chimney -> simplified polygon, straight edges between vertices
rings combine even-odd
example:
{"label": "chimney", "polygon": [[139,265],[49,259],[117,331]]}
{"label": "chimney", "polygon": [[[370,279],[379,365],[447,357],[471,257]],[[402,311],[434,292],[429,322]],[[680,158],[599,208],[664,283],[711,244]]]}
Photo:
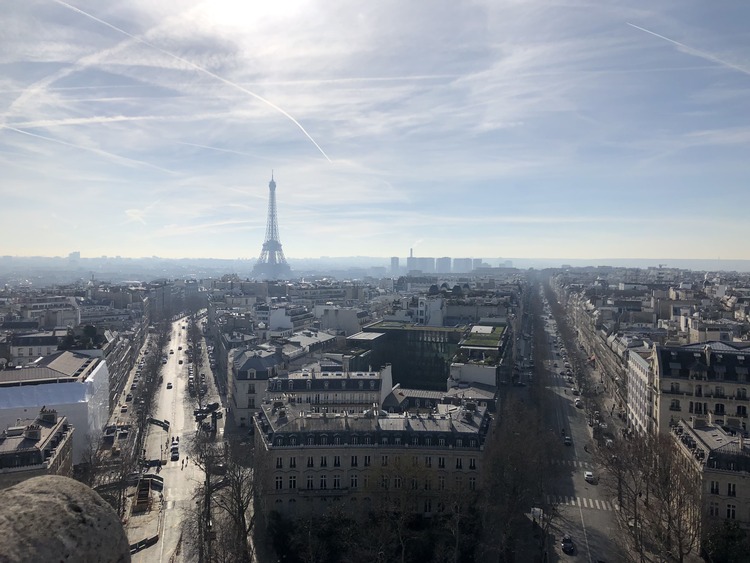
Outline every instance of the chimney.
{"label": "chimney", "polygon": [[706,344],[704,349],[706,357],[706,363],[709,368],[711,364],[711,357],[712,349],[710,345]]}

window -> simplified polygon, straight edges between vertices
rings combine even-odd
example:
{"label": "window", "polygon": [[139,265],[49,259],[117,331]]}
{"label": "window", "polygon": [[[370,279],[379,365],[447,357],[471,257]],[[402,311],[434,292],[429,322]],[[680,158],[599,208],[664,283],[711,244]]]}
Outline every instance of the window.
{"label": "window", "polygon": [[388,489],[389,485],[389,480],[387,476],[381,476],[381,484],[380,482],[381,488]]}
{"label": "window", "polygon": [[312,435],[307,437],[307,445],[314,445],[314,435],[313,437]]}
{"label": "window", "polygon": [[716,517],[720,516],[719,515],[719,504],[713,501],[709,503],[709,516]]}
{"label": "window", "polygon": [[737,416],[744,417],[742,418],[747,417],[747,407],[743,405],[739,405],[741,406],[737,406],[736,410],[737,412]]}
{"label": "window", "polygon": [[427,468],[431,468],[432,466],[432,457],[430,456],[426,456],[425,459],[425,465]]}
{"label": "window", "polygon": [[341,463],[340,460],[340,456],[334,456],[334,467],[340,467]]}
{"label": "window", "polygon": [[327,475],[322,475],[320,478],[320,489],[327,489]]}
{"label": "window", "polygon": [[721,386],[716,386],[715,389],[715,396],[718,397],[724,397],[724,388]]}
{"label": "window", "polygon": [[323,435],[320,438],[320,443],[323,445],[327,445],[327,436]]}
{"label": "window", "polygon": [[356,436],[352,436],[351,441],[353,445],[358,445],[359,441],[359,438]]}
{"label": "window", "polygon": [[354,489],[358,488],[358,475],[354,474],[353,473],[350,477],[350,486],[353,490]]}
{"label": "window", "polygon": [[255,408],[255,398],[253,395],[252,397],[248,397],[248,408]]}
{"label": "window", "polygon": [[400,489],[401,487],[401,483],[402,481],[400,476],[396,476],[395,478],[394,476],[394,489]]}
{"label": "window", "polygon": [[340,489],[340,476],[338,475],[334,475],[333,478],[333,488],[336,489]]}
{"label": "window", "polygon": [[296,468],[296,457],[291,457],[289,460],[289,467],[292,468]]}
{"label": "window", "polygon": [[462,469],[462,458],[456,458],[456,469]]}
{"label": "window", "polygon": [[279,469],[283,468],[283,460],[281,457],[277,457],[276,460],[276,468]]}
{"label": "window", "polygon": [[727,496],[732,496],[732,497],[736,496],[736,484],[732,483],[728,483],[727,486]]}
{"label": "window", "polygon": [[470,458],[469,461],[469,469],[471,470],[475,470],[476,468],[476,459],[474,458]]}
{"label": "window", "polygon": [[381,458],[381,465],[383,466],[387,466],[388,464],[388,456],[386,455],[382,455]]}
{"label": "window", "polygon": [[381,439],[381,444],[386,445],[388,444],[388,437],[386,436],[382,436]]}
{"label": "window", "polygon": [[426,478],[425,480],[424,489],[427,490],[431,490],[431,480],[430,478]]}
{"label": "window", "polygon": [[457,449],[458,447],[462,447],[462,439],[456,439],[455,447],[456,445]]}
{"label": "window", "polygon": [[364,439],[364,444],[366,445],[370,445],[371,443],[371,437],[369,436],[365,436]]}
{"label": "window", "polygon": [[307,478],[307,489],[309,490],[313,489],[313,477],[312,475],[308,475]]}
{"label": "window", "polygon": [[736,519],[736,505],[732,504],[727,504],[726,513],[726,518],[732,520]]}
{"label": "window", "polygon": [[417,456],[413,456],[412,460],[412,464],[415,468],[416,467],[419,465],[419,457]]}
{"label": "window", "polygon": [[296,476],[290,476],[288,480],[289,485],[289,489],[296,489]]}
{"label": "window", "polygon": [[471,491],[475,491],[476,489],[476,478],[474,477],[470,477],[468,480],[469,486],[469,490]]}
{"label": "window", "polygon": [[470,442],[470,447],[476,447],[476,439],[471,439]]}
{"label": "window", "polygon": [[441,476],[438,477],[438,490],[445,490],[445,477],[441,475]]}
{"label": "window", "polygon": [[255,384],[249,384],[248,387],[248,394],[255,394]]}
{"label": "window", "polygon": [[351,456],[351,467],[357,467],[358,465],[358,457],[356,456]]}
{"label": "window", "polygon": [[680,384],[675,382],[673,382],[672,384],[671,382],[670,389],[671,393],[679,393],[680,391]]}
{"label": "window", "polygon": [[710,484],[710,493],[713,494],[719,494],[719,483],[716,481],[711,481]]}
{"label": "window", "polygon": [[445,458],[441,456],[442,457],[438,457],[438,468],[443,469],[445,468]]}
{"label": "window", "polygon": [[445,439],[441,437],[442,438],[438,438],[438,446],[443,447],[445,446]]}
{"label": "window", "polygon": [[339,436],[335,436],[334,439],[334,444],[336,445],[340,445],[341,443],[341,438]]}
{"label": "window", "polygon": [[432,440],[430,437],[427,437],[424,439],[426,447],[427,446],[431,446]]}
{"label": "window", "polygon": [[673,411],[680,411],[681,409],[680,405],[680,401],[676,399],[672,399],[670,405],[670,410]]}
{"label": "window", "polygon": [[307,467],[312,468],[310,467],[314,467],[314,463],[312,455],[307,458]]}
{"label": "window", "polygon": [[418,445],[418,438],[417,436],[413,436],[412,439],[412,445]]}
{"label": "window", "polygon": [[327,457],[325,456],[321,456],[320,467],[327,467]]}
{"label": "window", "polygon": [[418,488],[418,479],[416,478],[411,478],[411,490],[417,490]]}
{"label": "window", "polygon": [[724,415],[725,413],[725,408],[724,404],[720,403],[717,403],[716,402],[714,412],[715,410],[715,414],[720,415]]}
{"label": "window", "polygon": [[364,456],[364,465],[365,467],[369,467],[371,464],[371,460],[369,455],[365,455],[367,456]]}
{"label": "window", "polygon": [[747,397],[747,389],[745,388],[738,388],[736,392],[738,400],[739,399],[746,399]]}
{"label": "window", "polygon": [[431,499],[426,499],[424,502],[424,512],[426,513],[430,513],[432,510],[432,504]]}
{"label": "window", "polygon": [[297,440],[296,436],[292,436],[289,438],[290,444],[290,445],[295,446],[297,445]]}
{"label": "window", "polygon": [[276,490],[280,490],[283,489],[283,479],[281,476],[277,476],[275,479],[275,486]]}
{"label": "window", "polygon": [[395,446],[396,445],[400,445],[401,443],[401,437],[397,436],[394,439]]}

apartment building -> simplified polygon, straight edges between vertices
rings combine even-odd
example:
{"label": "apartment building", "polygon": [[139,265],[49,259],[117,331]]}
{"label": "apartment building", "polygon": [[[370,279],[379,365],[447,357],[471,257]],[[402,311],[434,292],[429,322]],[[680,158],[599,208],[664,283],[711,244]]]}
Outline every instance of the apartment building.
{"label": "apartment building", "polygon": [[235,424],[241,427],[251,426],[252,416],[260,407],[261,402],[265,396],[269,379],[277,376],[281,361],[280,356],[272,349],[258,347],[249,349],[237,348],[229,351],[228,361],[229,365],[228,374],[228,395],[229,413],[234,419]]}
{"label": "apartment building", "polygon": [[66,417],[77,430],[73,442],[73,464],[81,462],[87,446],[87,435],[96,436],[103,430],[109,416],[110,375],[101,350],[72,351],[55,353],[30,366],[19,369],[0,371],[0,426],[15,426],[18,419],[26,419],[30,412],[37,412],[44,406]]}
{"label": "apartment building", "polygon": [[55,475],[72,476],[72,436],[74,430],[65,416],[58,416],[57,410],[42,408],[35,419],[18,419],[14,425],[8,427],[0,436],[0,489],[14,485],[26,479],[43,475]]}
{"label": "apartment building", "polygon": [[691,463],[701,485],[701,499],[702,531],[704,536],[715,526],[720,526],[726,520],[736,523],[745,530],[750,530],[750,443],[744,437],[743,432],[728,431],[720,425],[708,423],[701,418],[691,421],[682,421],[672,428],[673,435],[685,456]]}
{"label": "apartment building", "polygon": [[681,420],[702,419],[711,424],[747,430],[750,381],[750,347],[741,343],[710,342],[677,347],[656,346],[653,364],[656,390],[657,432],[666,433]]}
{"label": "apartment building", "polygon": [[387,365],[379,371],[324,371],[320,364],[314,364],[304,369],[270,378],[268,382],[267,397],[271,402],[288,400],[314,413],[361,413],[377,405],[379,409],[392,389],[391,365]]}
{"label": "apartment building", "polygon": [[492,420],[486,408],[468,402],[460,405],[439,405],[434,414],[390,414],[378,409],[356,414],[312,413],[303,405],[280,401],[264,403],[254,418],[256,458],[256,483],[263,513],[276,511],[288,517],[322,513],[334,502],[353,515],[363,515],[387,495],[402,491],[408,495],[409,508],[417,513],[428,514],[444,511],[449,500],[470,495],[476,490],[481,470],[484,445],[492,426]]}

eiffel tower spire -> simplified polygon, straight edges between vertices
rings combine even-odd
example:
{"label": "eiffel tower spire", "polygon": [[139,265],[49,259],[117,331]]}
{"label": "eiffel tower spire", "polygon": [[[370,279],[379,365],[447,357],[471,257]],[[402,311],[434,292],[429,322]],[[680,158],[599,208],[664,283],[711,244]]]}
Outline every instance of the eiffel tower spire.
{"label": "eiffel tower spire", "polygon": [[265,238],[260,256],[253,270],[253,275],[267,279],[288,279],[291,270],[284,256],[278,230],[276,204],[276,184],[273,178],[273,171],[272,177],[269,183],[269,197],[267,223]]}

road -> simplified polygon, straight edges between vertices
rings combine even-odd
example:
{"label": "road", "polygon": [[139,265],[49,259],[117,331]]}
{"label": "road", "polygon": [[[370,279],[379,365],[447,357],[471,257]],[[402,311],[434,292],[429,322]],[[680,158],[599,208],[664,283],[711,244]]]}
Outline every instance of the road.
{"label": "road", "polygon": [[556,324],[545,308],[544,342],[536,342],[536,346],[546,347],[550,357],[541,368],[547,371],[547,388],[553,394],[552,408],[547,410],[547,422],[562,441],[566,435],[571,438],[571,446],[564,447],[562,459],[551,459],[551,463],[560,466],[561,472],[555,496],[548,501],[558,503],[559,516],[555,524],[555,552],[562,561],[571,556],[562,552],[560,541],[564,534],[570,534],[576,546],[576,556],[578,560],[593,563],[618,559],[621,551],[613,539],[620,533],[614,512],[617,508],[598,486],[596,480],[591,484],[584,479],[584,471],[592,471],[597,478],[599,469],[594,463],[589,449],[593,447],[592,434],[583,408],[577,408],[574,403],[577,396],[573,394],[573,384],[569,383],[568,376],[559,372],[567,371],[565,364],[565,347],[558,344],[558,334]]}
{"label": "road", "polygon": [[[179,556],[183,549],[181,541],[183,531],[182,524],[195,505],[194,495],[197,487],[204,481],[204,475],[189,456],[188,446],[195,437],[197,426],[192,411],[197,406],[188,391],[188,356],[188,330],[181,328],[187,325],[187,319],[179,319],[172,324],[166,364],[162,366],[163,381],[152,417],[170,422],[169,432],[158,426],[151,425],[145,446],[147,459],[164,459],[160,474],[164,479],[163,498],[160,521],[160,539],[157,544],[133,555],[131,560],[135,563],[169,562],[182,560]],[[179,459],[172,461],[170,454],[170,447],[174,438],[179,438]],[[209,383],[208,401],[216,400],[213,384]],[[222,440],[223,425],[220,425],[216,440]],[[207,372],[207,381],[213,380],[205,363],[202,369]],[[159,509],[159,503],[155,502],[153,510]],[[166,388],[170,382],[173,388]],[[201,341],[201,349],[206,348]]]}

